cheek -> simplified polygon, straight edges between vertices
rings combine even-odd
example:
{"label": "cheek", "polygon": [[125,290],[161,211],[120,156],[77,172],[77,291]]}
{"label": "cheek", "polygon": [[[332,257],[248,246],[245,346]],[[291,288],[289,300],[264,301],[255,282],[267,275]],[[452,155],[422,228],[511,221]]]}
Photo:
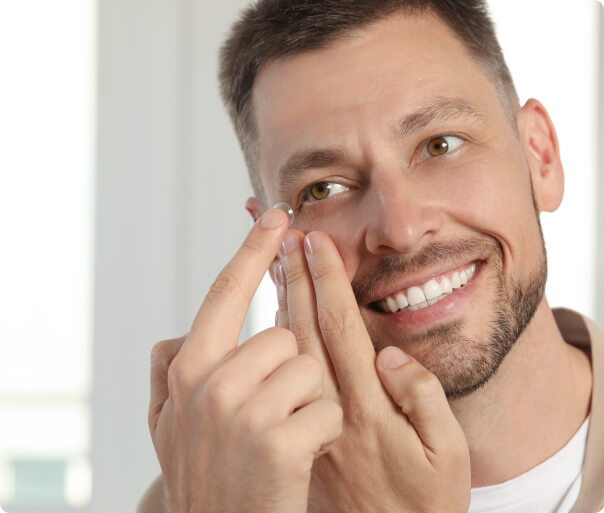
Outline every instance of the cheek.
{"label": "cheek", "polygon": [[359,266],[362,247],[364,224],[358,219],[360,212],[354,203],[341,207],[337,212],[337,216],[332,213],[328,215],[322,215],[319,213],[304,216],[304,218],[294,223],[294,228],[305,233],[312,231],[320,231],[329,235],[338,250],[344,265],[350,282],[356,274]]}
{"label": "cheek", "polygon": [[517,157],[514,161],[501,159],[497,161],[477,159],[451,171],[455,174],[455,180],[448,180],[446,187],[433,185],[442,199],[447,216],[457,223],[476,232],[493,236],[501,245],[504,252],[504,267],[515,261],[522,262],[532,258],[536,242],[541,244],[531,192],[529,173],[523,160]]}

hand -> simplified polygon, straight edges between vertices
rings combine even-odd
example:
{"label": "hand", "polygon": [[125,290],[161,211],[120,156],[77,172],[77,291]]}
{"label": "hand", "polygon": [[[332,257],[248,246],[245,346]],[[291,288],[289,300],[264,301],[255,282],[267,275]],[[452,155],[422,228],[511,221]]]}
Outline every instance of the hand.
{"label": "hand", "polygon": [[320,513],[352,512],[391,513],[413,512],[452,513],[468,511],[470,492],[470,470],[468,446],[465,437],[448,404],[443,389],[436,377],[396,347],[385,348],[376,360],[375,351],[364,324],[342,262],[335,246],[327,235],[317,232],[308,234],[302,251],[302,233],[289,231],[285,244],[289,250],[282,258],[287,284],[280,287],[278,323],[295,333],[301,353],[309,354],[321,362],[326,370],[323,397],[339,402],[344,412],[343,433],[327,454],[315,461],[312,472],[309,511]]}
{"label": "hand", "polygon": [[237,341],[251,299],[264,273],[274,259],[287,228],[287,217],[280,210],[270,210],[254,227],[239,251],[218,277],[204,301],[187,336],[157,344],[152,353],[151,386],[149,425],[153,441],[163,472],[171,513],[302,513],[306,512],[311,469],[314,459],[327,451],[341,431],[342,412],[337,404],[322,397],[323,369],[313,357],[299,354],[293,333],[275,327],[257,335],[238,348]]}

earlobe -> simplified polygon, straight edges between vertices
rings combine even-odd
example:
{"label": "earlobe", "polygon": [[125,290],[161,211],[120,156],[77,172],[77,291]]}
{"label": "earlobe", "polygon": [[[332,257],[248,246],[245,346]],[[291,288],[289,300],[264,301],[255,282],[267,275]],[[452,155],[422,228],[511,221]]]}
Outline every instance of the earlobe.
{"label": "earlobe", "polygon": [[555,211],[559,206],[562,200],[564,189],[564,174],[560,156],[558,140],[555,128],[544,106],[536,100],[531,99],[524,106],[519,114],[518,125],[521,142],[524,148],[532,180],[535,202],[539,211]]}
{"label": "earlobe", "polygon": [[245,208],[251,216],[255,223],[258,219],[262,216],[264,212],[264,208],[259,200],[254,197],[249,197],[245,204]]}

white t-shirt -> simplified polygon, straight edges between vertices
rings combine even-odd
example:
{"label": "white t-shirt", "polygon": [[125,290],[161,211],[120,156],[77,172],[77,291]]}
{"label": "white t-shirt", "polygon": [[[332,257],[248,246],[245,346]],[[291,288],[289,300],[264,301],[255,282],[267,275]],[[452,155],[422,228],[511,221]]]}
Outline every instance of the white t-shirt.
{"label": "white t-shirt", "polygon": [[560,451],[544,462],[525,473],[504,483],[472,489],[470,507],[467,513],[569,513],[573,507],[579,495],[582,480],[584,456],[586,447],[589,419],[587,419],[569,442]]}

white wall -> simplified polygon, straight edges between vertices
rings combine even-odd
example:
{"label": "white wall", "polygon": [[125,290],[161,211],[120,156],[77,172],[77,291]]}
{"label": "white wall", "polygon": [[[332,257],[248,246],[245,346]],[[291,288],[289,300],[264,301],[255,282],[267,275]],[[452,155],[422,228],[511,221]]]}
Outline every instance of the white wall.
{"label": "white wall", "polygon": [[243,164],[227,120],[222,113],[215,81],[215,55],[225,30],[243,1],[203,2],[192,0],[102,0],[99,4],[99,68],[96,291],[95,302],[93,418],[93,502],[90,512],[133,511],[138,497],[159,470],[146,427],[149,353],[154,342],[186,332],[196,309],[213,278],[247,231],[248,221],[243,206],[248,193]]}
{"label": "white wall", "polygon": [[559,210],[552,214],[544,213],[541,217],[548,254],[549,279],[546,292],[551,305],[572,307],[592,317],[596,316],[596,219],[598,98],[598,11],[603,8],[594,0],[582,0],[570,2],[554,2],[547,0],[514,1],[506,0],[489,0],[498,29],[498,35],[522,102],[534,97],[542,101],[548,110],[557,129],[566,176],[564,200]]}

